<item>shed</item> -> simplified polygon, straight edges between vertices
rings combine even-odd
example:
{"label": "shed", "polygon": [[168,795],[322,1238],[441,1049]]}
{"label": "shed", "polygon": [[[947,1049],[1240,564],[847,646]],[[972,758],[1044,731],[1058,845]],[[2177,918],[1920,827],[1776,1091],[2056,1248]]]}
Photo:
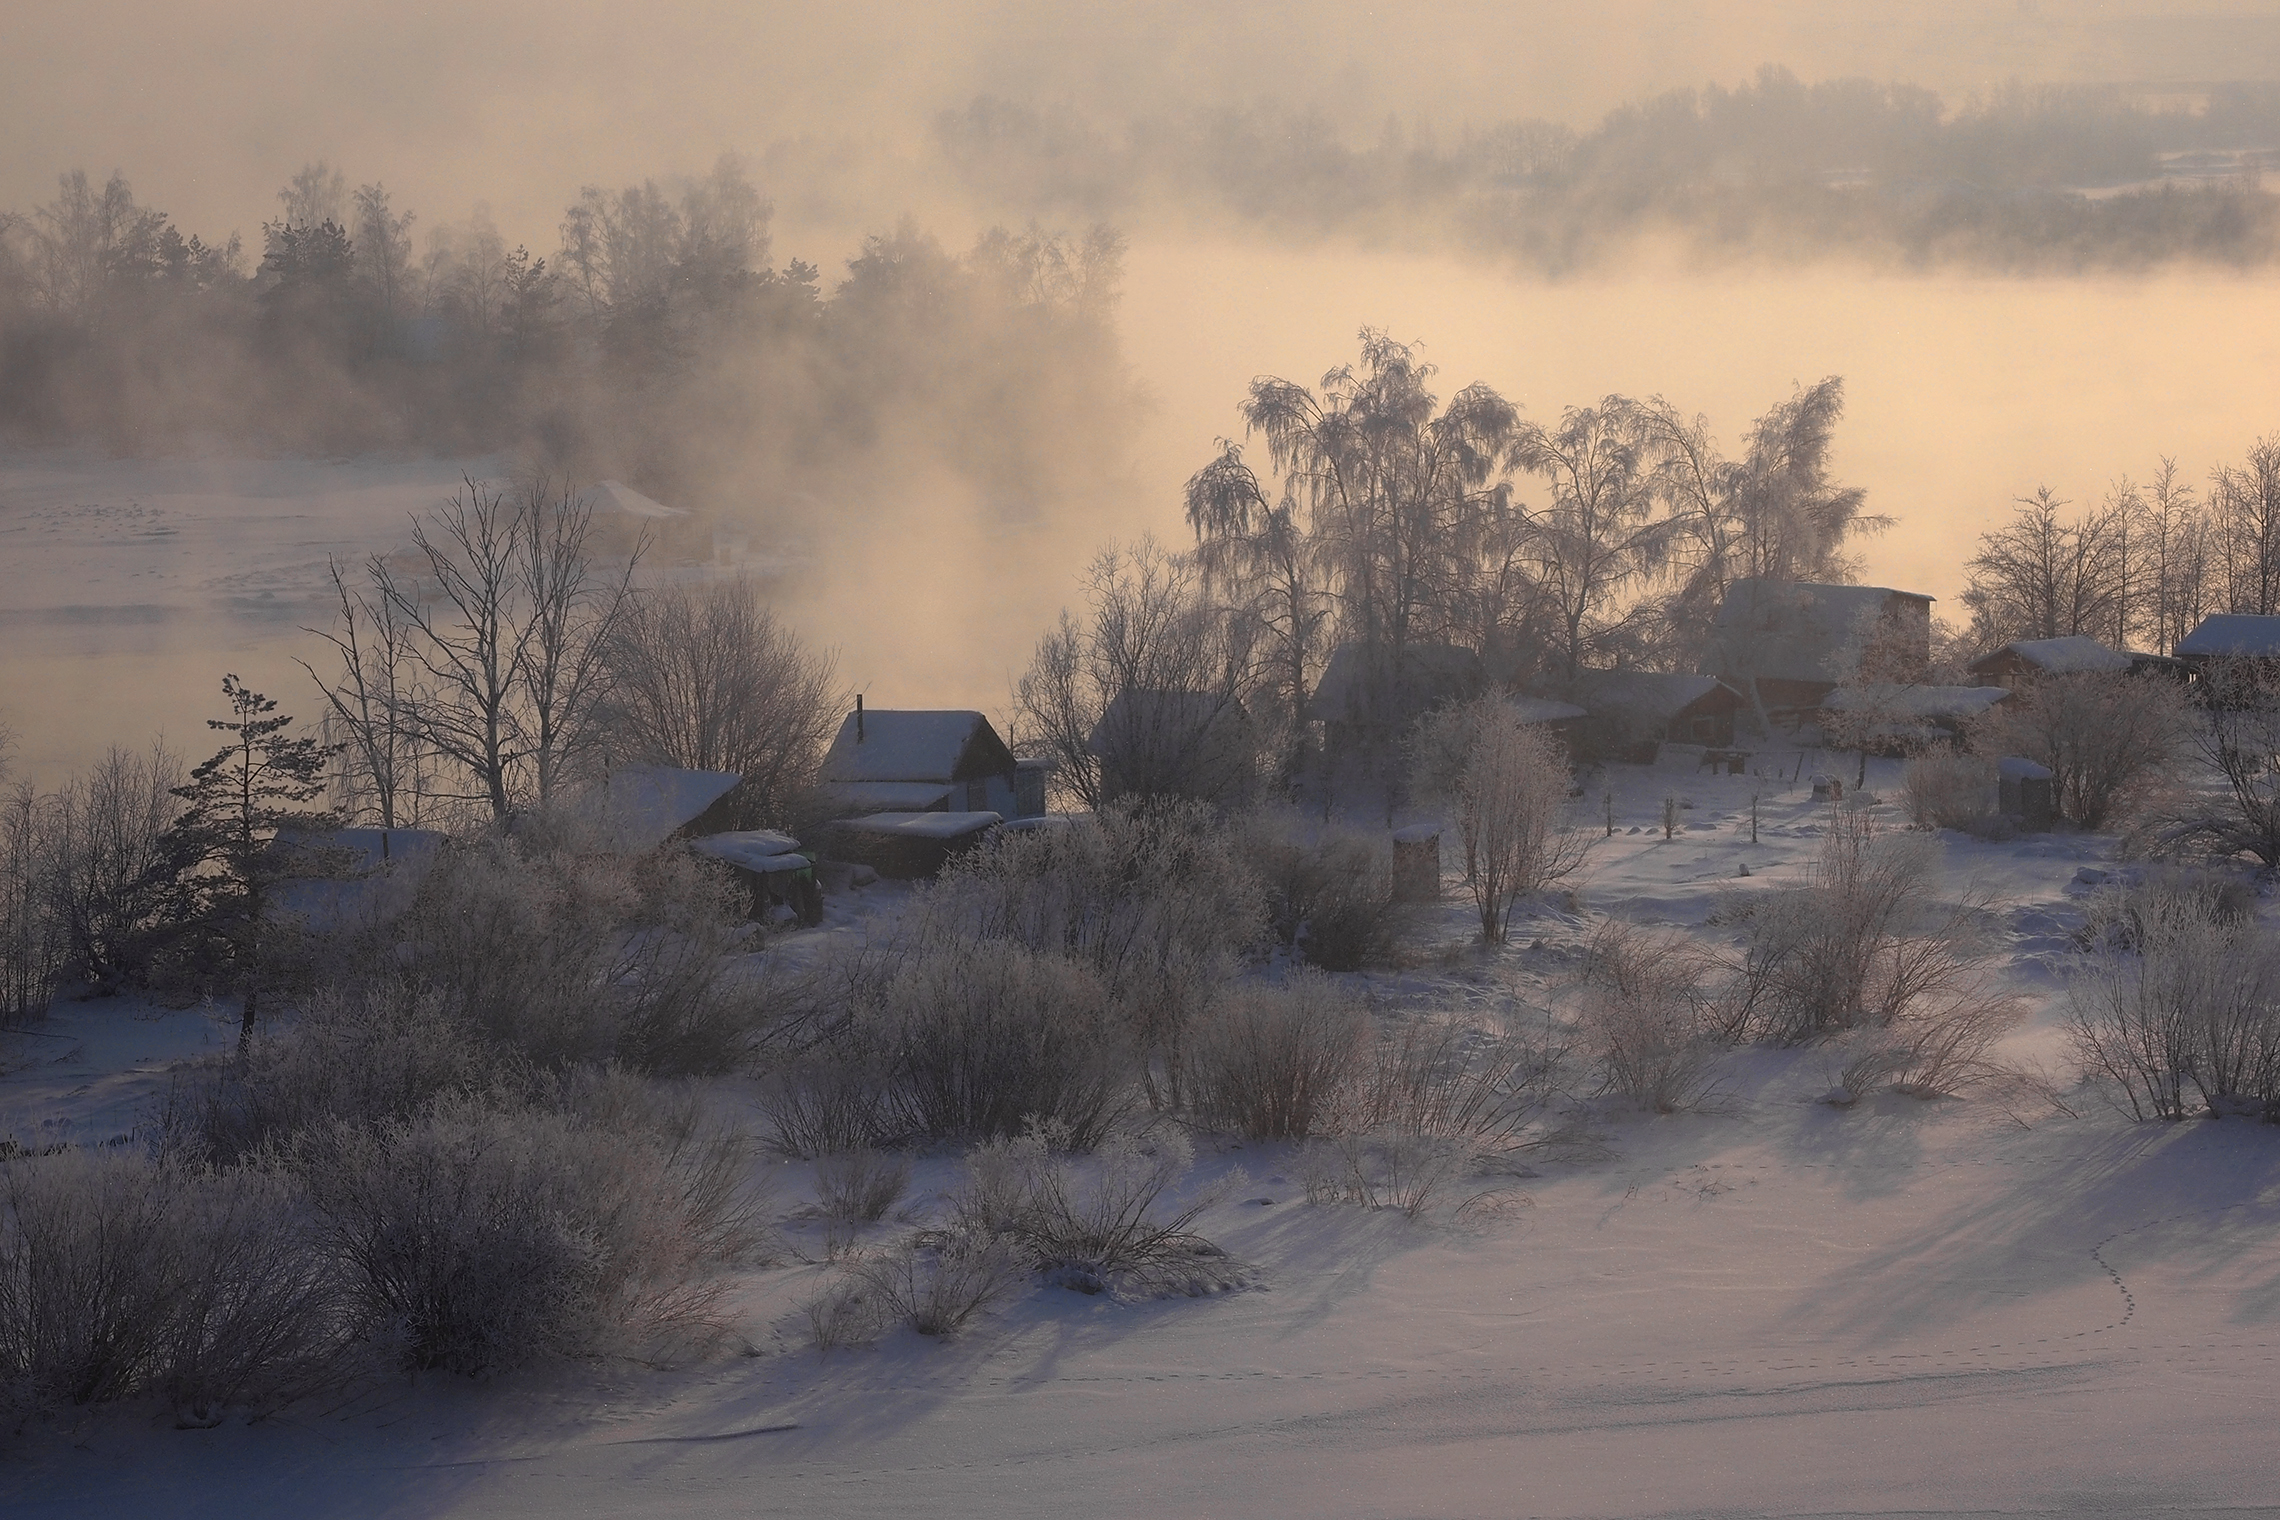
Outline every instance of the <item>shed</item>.
{"label": "shed", "polygon": [[275,907],[315,929],[331,930],[387,918],[405,908],[448,843],[447,835],[435,831],[415,829],[351,828],[312,830],[289,827],[278,830],[269,848],[284,874],[272,900]]}
{"label": "shed", "polygon": [[990,812],[1000,817],[1019,816],[1018,761],[982,712],[967,710],[865,709],[859,698],[824,758],[820,777],[825,798],[841,813]]}
{"label": "shed", "polygon": [[1474,696],[1484,687],[1480,657],[1472,650],[1444,644],[1408,644],[1395,661],[1391,647],[1349,643],[1335,648],[1307,706],[1307,718],[1340,729],[1381,734],[1399,731],[1436,706]]}
{"label": "shed", "polygon": [[1902,683],[1923,681],[1929,674],[1931,596],[1892,588],[1747,578],[1731,583],[1714,619],[1712,636],[1699,669],[1719,677],[1746,697],[1752,692],[1768,715],[1797,719],[1813,711],[1839,683],[1868,667],[1882,679]]}
{"label": "shed", "polygon": [[812,926],[822,920],[822,901],[812,859],[791,836],[773,830],[743,830],[712,835],[691,841],[691,851],[721,863],[732,871],[747,894],[749,917],[764,920],[773,908],[785,905],[795,910],[802,923]]}
{"label": "shed", "polygon": [[1231,693],[1164,689],[1128,689],[1118,693],[1088,737],[1088,750],[1100,760],[1102,793],[1110,799],[1130,795],[1183,797],[1212,801],[1231,799],[1248,791],[1256,780],[1257,735],[1247,707]]}
{"label": "shed", "polygon": [[1735,713],[1745,704],[1742,694],[1713,676],[1634,671],[1585,671],[1577,679],[1574,694],[1588,716],[1579,726],[1579,733],[1596,752],[1650,763],[1659,744],[1670,742],[1726,746],[1734,741]]}
{"label": "shed", "polygon": [[832,826],[833,853],[839,857],[872,866],[883,878],[918,879],[935,876],[950,859],[978,846],[1001,826],[1001,816],[993,811],[887,811],[840,821]]}
{"label": "shed", "polygon": [[2048,831],[2057,817],[2055,773],[2048,767],[2025,757],[2005,757],[1997,762],[1999,809],[2003,815],[2017,819],[2021,829],[2032,832]]}
{"label": "shed", "polygon": [[674,838],[692,838],[728,830],[737,823],[738,800],[734,795],[743,778],[738,773],[701,771],[642,764],[619,766],[570,802],[569,813],[592,830],[594,847],[608,851],[639,853],[653,849]]}

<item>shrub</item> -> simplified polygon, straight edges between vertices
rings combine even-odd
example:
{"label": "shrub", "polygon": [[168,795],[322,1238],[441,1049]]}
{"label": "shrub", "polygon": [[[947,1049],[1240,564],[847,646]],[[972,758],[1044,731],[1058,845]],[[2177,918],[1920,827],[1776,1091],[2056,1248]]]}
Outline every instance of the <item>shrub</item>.
{"label": "shrub", "polygon": [[1276,939],[1314,965],[1331,971],[1350,971],[1391,960],[1406,913],[1393,897],[1390,839],[1387,835],[1308,821],[1291,809],[1255,812],[1241,829],[1242,852],[1264,882],[1268,922]]}
{"label": "shrub", "polygon": [[1099,978],[1083,963],[1009,943],[987,942],[939,949],[911,958],[887,990],[881,1006],[868,1015],[882,1032],[878,1043],[892,1052],[895,1099],[913,1130],[934,1136],[984,1139],[1009,1137],[1036,1121],[1054,1124],[1079,1148],[1092,1147],[1126,1108],[1133,1068],[1129,1039]]}
{"label": "shrub", "polygon": [[1299,973],[1280,986],[1252,985],[1233,991],[1201,1021],[1192,1039],[1191,1099],[1196,1112],[1207,1124],[1254,1139],[1304,1139],[1332,1115],[1359,1071],[1370,1031],[1362,1001],[1336,982],[1318,974]]}
{"label": "shrub", "polygon": [[1911,757],[1903,767],[1903,796],[1911,823],[1920,828],[1950,828],[1970,830],[1981,826],[1994,811],[1997,778],[1992,764],[1981,757],[1943,745]]}
{"label": "shrub", "polygon": [[1396,1208],[1412,1219],[1423,1213],[1482,1165],[1550,1139],[1538,1126],[1557,1096],[1567,1052],[1547,1025],[1542,1034],[1516,1026],[1487,1031],[1454,1016],[1416,1018],[1375,1038],[1347,1103],[1327,1127],[1329,1137],[1310,1146],[1303,1161],[1309,1200]]}
{"label": "shrub", "polygon": [[283,1174],[253,1167],[217,1172],[172,1167],[138,1151],[65,1151],[6,1163],[7,1218],[0,1226],[0,1375],[8,1402],[21,1413],[47,1405],[98,1403],[155,1392],[168,1398],[181,1424],[213,1425],[228,1408],[270,1409],[339,1376],[350,1327],[336,1276],[312,1244],[298,1188]]}
{"label": "shrub", "polygon": [[741,945],[746,930],[732,909],[724,883],[697,861],[671,853],[632,858],[537,851],[510,839],[491,839],[447,853],[425,879],[382,964],[361,968],[366,979],[393,977],[436,999],[445,1014],[487,1044],[545,1067],[614,1059],[643,1071],[671,1075],[731,1070],[749,1057],[763,1018],[754,990],[725,973],[724,956]]}
{"label": "shrub", "polygon": [[1094,820],[1059,829],[1006,833],[953,864],[920,905],[919,944],[1008,942],[1040,955],[1064,957],[1092,971],[1131,1032],[1130,1043],[1152,1063],[1143,1071],[1153,1102],[1177,1107],[1186,1031],[1232,973],[1234,958],[1260,943],[1266,931],[1263,888],[1231,839],[1202,804],[1161,803],[1145,811],[1106,810]]}
{"label": "shrub", "polygon": [[1882,833],[1863,808],[1833,809],[1819,859],[1805,884],[1766,890],[1729,902],[1720,916],[1743,927],[1744,944],[1719,999],[1716,1021],[1728,1036],[1798,1043],[1832,1031],[1866,1026],[1883,1027],[1984,995],[1976,952],[1981,905],[1971,898],[1945,903],[1933,897],[1938,844],[1925,836]]}
{"label": "shrub", "polygon": [[911,1169],[907,1158],[866,1149],[819,1157],[814,1170],[819,1208],[831,1219],[856,1223],[877,1223],[904,1197],[909,1185]]}
{"label": "shrub", "polygon": [[2016,999],[1985,992],[1914,1005],[1851,1055],[1839,1076],[1843,1090],[1856,1098],[1883,1086],[1916,1098],[1952,1096],[1985,1083],[2010,1080],[2019,1074],[1990,1058],[1993,1047],[2020,1023],[2025,1014]]}
{"label": "shrub", "polygon": [[1030,1271],[1019,1246],[1010,1240],[950,1232],[932,1232],[857,1261],[852,1275],[880,1309],[924,1335],[939,1337],[954,1334],[979,1312],[1013,1292]]}
{"label": "shrub", "polygon": [[1502,695],[1493,693],[1439,710],[1422,723],[1415,743],[1421,792],[1447,798],[1463,846],[1467,879],[1486,943],[1502,944],[1513,904],[1521,896],[1564,878],[1580,865],[1589,839],[1563,821],[1570,786],[1567,758],[1560,743],[1537,725],[1526,724]]}
{"label": "shrub", "polygon": [[2097,907],[2089,947],[2068,986],[2068,1015],[2074,1052],[2086,1075],[2114,1083],[2135,1118],[2181,1119],[2197,1106],[2212,1113],[2243,1106],[2280,1117],[2280,953],[2249,919],[2232,916],[2222,895],[2188,879],[2156,878],[2138,888],[2118,890]]}
{"label": "shrub", "polygon": [[1983,754],[2024,756],[2053,770],[2059,807],[2064,816],[2089,829],[2105,828],[2135,812],[2166,777],[2190,733],[2187,701],[2180,683],[2158,675],[2080,672],[2045,676],[1996,707],[1975,725],[1972,743]]}
{"label": "shrub", "polygon": [[1232,1176],[1194,1196],[1166,1218],[1155,1212],[1193,1165],[1193,1148],[1179,1131],[1166,1130],[1144,1137],[1122,1130],[1102,1143],[1089,1164],[1070,1154],[1048,1127],[984,1146],[970,1158],[971,1181],[955,1202],[956,1229],[969,1240],[1009,1240],[1051,1281],[1088,1293],[1107,1291],[1145,1296],[1202,1291],[1234,1281],[1223,1252],[1191,1232],[1193,1223],[1240,1181]]}
{"label": "shrub", "polygon": [[737,1233],[722,1215],[707,1220],[694,1202],[710,1195],[699,1160],[643,1134],[538,1111],[497,1111],[463,1099],[444,1099],[419,1117],[364,1127],[338,1125],[304,1140],[299,1157],[318,1214],[322,1243],[340,1264],[366,1318],[392,1336],[406,1365],[487,1376],[537,1356],[592,1354],[627,1336],[645,1341],[711,1330],[718,1287],[701,1274],[731,1246]]}
{"label": "shrub", "polygon": [[1723,1045],[1706,1013],[1702,960],[1682,935],[1654,933],[1611,921],[1596,933],[1587,950],[1581,978],[1577,1023],[1597,1065],[1600,1090],[1664,1115],[1698,1106],[1709,1095],[1714,1065]]}
{"label": "shrub", "polygon": [[440,997],[392,980],[362,987],[326,989],[313,997],[296,1023],[281,1031],[260,1032],[236,1054],[179,1065],[173,1073],[162,1125],[170,1148],[220,1164],[232,1163],[280,1141],[335,1122],[369,1123],[411,1116],[441,1094],[471,1092],[485,1085],[515,1081],[514,1071],[487,1060],[464,1029],[445,1015]]}

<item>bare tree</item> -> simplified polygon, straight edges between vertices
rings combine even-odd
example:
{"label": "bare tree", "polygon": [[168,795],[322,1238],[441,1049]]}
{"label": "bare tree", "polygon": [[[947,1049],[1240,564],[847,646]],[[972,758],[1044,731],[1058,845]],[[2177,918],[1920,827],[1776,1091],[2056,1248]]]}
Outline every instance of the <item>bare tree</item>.
{"label": "bare tree", "polygon": [[1991,649],[2013,639],[2045,639],[2069,636],[2110,637],[2126,622],[2126,528],[2124,514],[2113,509],[2088,512],[2068,521],[2060,514],[2070,504],[2044,487],[2031,497],[2019,499],[2012,522],[1982,535],[1978,552],[1968,564],[1970,578],[1963,599],[1973,612],[1972,637],[1979,649]]}
{"label": "bare tree", "polygon": [[1973,743],[1983,754],[2023,756],[2053,770],[2061,814],[2088,829],[2102,829],[2130,816],[2170,774],[2190,735],[2189,707],[2178,683],[2162,675],[2134,676],[2121,672],[2078,672],[2044,676],[1991,711],[1974,726]]}
{"label": "bare tree", "polygon": [[171,878],[170,861],[162,840],[177,812],[174,790],[184,780],[180,761],[158,744],[141,754],[114,747],[85,774],[74,779],[57,796],[55,876],[56,907],[76,971],[98,995],[119,992],[138,976]]}
{"label": "bare tree", "polygon": [[1254,645],[1243,622],[1200,596],[1201,577],[1193,563],[1145,539],[1130,547],[1111,546],[1096,557],[1085,582],[1091,613],[1083,624],[1064,612],[1057,628],[1044,639],[1015,690],[1020,740],[1056,760],[1055,784],[1090,810],[1116,800],[1225,799],[1248,782],[1253,762],[1244,697],[1257,681]]}
{"label": "bare tree", "polygon": [[551,797],[571,764],[598,740],[593,719],[606,669],[602,653],[624,607],[640,548],[608,579],[597,575],[589,554],[593,509],[576,492],[540,477],[509,493],[469,478],[449,502],[412,528],[421,574],[406,578],[381,558],[370,564],[376,595],[404,625],[419,672],[407,709],[415,738],[463,770],[473,790],[465,795],[503,819],[525,797],[543,803]]}
{"label": "bare tree", "polygon": [[2223,466],[2213,473],[2209,504],[2221,552],[2228,611],[2265,616],[2280,613],[2280,438],[2265,438],[2254,444],[2241,467]]}
{"label": "bare tree", "polygon": [[2141,626],[2155,652],[2166,654],[2198,624],[2208,610],[2212,547],[2207,516],[2195,501],[2192,486],[2179,482],[2175,458],[2164,456],[2153,479],[2142,522],[2149,585]]}
{"label": "bare tree", "polygon": [[2224,856],[2248,854],[2267,867],[2280,867],[2280,679],[2260,662],[2244,658],[2213,661],[2200,670],[2200,721],[2190,726],[2194,750],[2224,783],[2208,806],[2189,806],[2170,822],[2164,832],[2172,844],[2198,844]]}
{"label": "bare tree", "polygon": [[1623,605],[1622,594],[1662,567],[1672,537],[1667,521],[1655,519],[1652,461],[1639,406],[1625,398],[1611,395],[1596,407],[1568,408],[1556,430],[1533,424],[1517,425],[1509,459],[1514,467],[1543,475],[1550,487],[1550,502],[1529,519],[1527,552],[1537,581],[1552,603],[1556,620],[1554,655],[1563,675],[1571,682],[1590,660],[1614,654],[1633,631],[1637,608]]}
{"label": "bare tree", "polygon": [[1390,693],[1410,643],[1451,637],[1469,622],[1477,628],[1485,568],[1492,580],[1509,562],[1518,521],[1501,470],[1519,419],[1512,404],[1484,385],[1468,385],[1443,407],[1428,387],[1435,369],[1381,331],[1363,330],[1361,366],[1343,366],[1326,374],[1317,390],[1274,378],[1256,380],[1242,409],[1248,429],[1266,437],[1293,524],[1302,506],[1342,636],[1370,652],[1364,699],[1373,712]]}
{"label": "bare tree", "polygon": [[1468,884],[1487,944],[1504,943],[1512,907],[1518,897],[1564,878],[1582,863],[1589,837],[1563,822],[1569,787],[1569,768],[1562,747],[1538,725],[1527,724],[1500,695],[1491,694],[1438,710],[1422,723],[1414,745],[1420,793],[1442,799],[1450,808],[1462,842]]}
{"label": "bare tree", "polygon": [[629,600],[608,643],[608,729],[613,757],[745,776],[745,799],[755,821],[779,821],[792,795],[811,780],[844,706],[829,655],[811,652],[763,606],[750,582],[738,578],[694,590],[678,587],[638,593]]}
{"label": "bare tree", "polygon": [[[413,627],[403,616],[398,603],[383,594],[351,589],[337,561],[328,564],[341,612],[332,631],[305,629],[333,646],[339,660],[339,673],[329,680],[306,661],[296,661],[314,678],[326,702],[325,726],[328,745],[338,745],[336,790],[344,817],[371,816],[381,829],[419,826],[429,750],[419,737],[412,699]],[[385,570],[376,565],[370,578],[377,584]]]}

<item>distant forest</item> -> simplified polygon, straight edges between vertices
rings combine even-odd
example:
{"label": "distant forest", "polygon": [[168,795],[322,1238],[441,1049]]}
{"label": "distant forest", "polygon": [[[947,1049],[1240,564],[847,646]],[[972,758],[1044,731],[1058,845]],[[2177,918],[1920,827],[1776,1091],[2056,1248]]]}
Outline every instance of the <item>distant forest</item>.
{"label": "distant forest", "polygon": [[1586,132],[1531,118],[1446,135],[1390,117],[1367,145],[1355,147],[1353,125],[1326,112],[1254,104],[1115,124],[986,97],[936,118],[936,146],[987,204],[1034,214],[1110,217],[1127,223],[1171,211],[1309,238],[1338,232],[1397,244],[1446,240],[1553,274],[1591,267],[1646,237],[1673,237],[1696,258],[1861,256],[1880,262],[2029,273],[2141,268],[2177,260],[2257,266],[2280,254],[2280,201],[2260,190],[2260,172],[2280,165],[2280,83],[2214,85],[2188,104],[2147,101],[2120,86],[2007,86],[1950,108],[1931,90],[1853,79],[1808,84],[1771,65],[1740,87],[1680,90],[1615,110]]}
{"label": "distant forest", "polygon": [[960,255],[910,222],[865,240],[836,282],[806,262],[773,263],[770,204],[731,156],[700,180],[585,191],[563,214],[558,251],[509,247],[483,211],[458,226],[424,227],[377,182],[352,188],[339,171],[314,163],[283,188],[258,252],[186,233],[118,176],[63,175],[54,202],[0,215],[0,439],[94,441],[125,454],[207,443],[298,453],[409,447],[459,453],[520,448],[587,478],[613,474],[698,506],[709,493],[822,491],[859,462],[908,452],[961,473],[1014,517],[1096,475],[1100,430],[1132,409],[1110,317],[1121,277],[1122,239],[1106,226],[1081,235],[993,230]]}

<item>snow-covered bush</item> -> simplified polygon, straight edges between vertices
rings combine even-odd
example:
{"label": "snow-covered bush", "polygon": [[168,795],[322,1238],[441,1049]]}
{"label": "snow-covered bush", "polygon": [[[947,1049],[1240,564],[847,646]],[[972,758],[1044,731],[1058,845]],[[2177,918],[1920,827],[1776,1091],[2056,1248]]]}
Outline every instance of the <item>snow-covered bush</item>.
{"label": "snow-covered bush", "polygon": [[1974,724],[1972,744],[1981,754],[2023,756],[2049,767],[2054,773],[2058,805],[2063,816],[2089,829],[2105,828],[2129,818],[2166,781],[2190,734],[2189,708],[2182,683],[2159,675],[2135,676],[2118,673],[2078,672],[2043,676],[1996,707]]}
{"label": "snow-covered bush", "polygon": [[1716,1019],[1727,1036],[1797,1043],[1837,1030],[1931,1018],[1988,996],[1979,950],[1981,908],[1974,899],[1944,900],[1935,895],[1939,846],[1930,836],[1882,832],[1865,809],[1841,806],[1831,812],[1818,861],[1804,883],[1746,894],[1727,901],[1719,917],[1742,928],[1742,949],[1726,963],[1729,974],[1717,1002]]}
{"label": "snow-covered bush", "polygon": [[1577,998],[1577,1025],[1597,1069],[1599,1089],[1660,1114],[1679,1112],[1698,1106],[1709,1093],[1724,1043],[1706,1009],[1705,966],[1697,948],[1681,934],[1653,932],[1611,920],[1595,934],[1586,952]]}
{"label": "snow-covered bush", "polygon": [[904,1197],[910,1182],[911,1169],[908,1157],[862,1148],[819,1157],[815,1164],[815,1185],[819,1208],[831,1219],[852,1223],[877,1223]]}
{"label": "snow-covered bush", "polygon": [[388,943],[362,970],[368,979],[394,978],[435,997],[446,1014],[491,1046],[543,1066],[609,1059],[661,1074],[729,1071],[749,1057],[763,1014],[755,988],[726,976],[723,957],[741,944],[745,932],[720,880],[694,859],[669,853],[632,858],[527,849],[512,839],[490,839],[448,852],[436,864]]}
{"label": "snow-covered bush", "polygon": [[351,1320],[329,1261],[313,1247],[299,1190],[291,1179],[271,1169],[242,1168],[218,1172],[170,1166],[139,1150],[69,1151],[9,1160],[0,1179],[8,1205],[0,1226],[0,1398],[17,1416],[45,1406],[98,1403],[156,1392],[169,1400],[181,1424],[213,1424],[229,1409],[264,1410],[321,1386],[341,1373]]}
{"label": "snow-covered bush", "polygon": [[2198,1109],[2218,1113],[2243,1107],[2280,1117],[2280,949],[2218,889],[2177,877],[2157,877],[2134,889],[2118,889],[2096,906],[2087,949],[2068,986],[2068,1013],[2074,1051],[2085,1074],[2115,1084],[2134,1117],[2175,1120]]}
{"label": "snow-covered bush", "polygon": [[1232,991],[1201,1019],[1192,1036],[1190,1099],[1197,1116],[1215,1128],[1255,1139],[1303,1139],[1328,1120],[1347,1097],[1368,1046],[1369,1024],[1363,1000],[1341,984],[1319,973],[1297,973],[1281,985],[1248,985]]}
{"label": "snow-covered bush", "polygon": [[545,1354],[589,1354],[626,1341],[643,1344],[710,1331],[718,1289],[708,1270],[738,1243],[733,1206],[706,1217],[711,1181],[725,1170],[704,1144],[679,1149],[644,1133],[537,1110],[504,1111],[449,1097],[418,1117],[367,1126],[340,1125],[305,1138],[297,1158],[318,1216],[320,1245],[337,1261],[365,1319],[396,1344],[404,1364],[484,1376]]}
{"label": "snow-covered bush", "polygon": [[1912,756],[1904,765],[1902,775],[1903,798],[1911,823],[1920,828],[1952,828],[1970,830],[1981,826],[1995,811],[1997,778],[1993,765],[1982,757],[1945,745]]}
{"label": "snow-covered bush", "polygon": [[163,1123],[170,1149],[227,1164],[311,1129],[338,1122],[364,1123],[408,1117],[444,1093],[469,1092],[518,1080],[516,1070],[486,1057],[465,1029],[445,1015],[440,998],[394,980],[358,987],[325,989],[313,997],[292,1025],[258,1033],[240,1052],[185,1064],[174,1071]]}
{"label": "snow-covered bush", "polygon": [[1242,823],[1241,851],[1265,884],[1268,919],[1276,939],[1314,965],[1330,971],[1350,971],[1391,959],[1407,912],[1393,897],[1390,835],[1309,820],[1290,808],[1261,809]]}
{"label": "snow-covered bush", "polygon": [[1241,954],[1261,944],[1266,934],[1264,895],[1257,876],[1211,811],[1198,804],[1163,803],[1142,811],[1111,810],[1066,828],[1007,833],[953,863],[920,903],[917,944],[1001,942],[1077,963],[1095,974],[1147,1064],[1141,1072],[1153,1102],[1177,1107],[1185,1039],[1193,1019],[1217,997]]}
{"label": "snow-covered bush", "polygon": [[1345,1103],[1306,1152],[1304,1163],[1309,1200],[1396,1208],[1413,1218],[1420,1215],[1483,1165],[1549,1138],[1541,1126],[1559,1093],[1568,1051],[1551,1025],[1486,1030],[1454,1016],[1416,1017],[1374,1037]]}
{"label": "snow-covered bush", "polygon": [[1191,1231],[1195,1221],[1240,1182],[1230,1175],[1174,1207],[1169,1196],[1193,1167],[1193,1148],[1181,1132],[1166,1127],[1145,1135],[1120,1130],[1103,1141],[1090,1159],[1072,1153],[1051,1126],[980,1147],[969,1159],[970,1179],[955,1201],[956,1232],[970,1240],[1008,1240],[1050,1281],[1088,1293],[1107,1291],[1145,1296],[1202,1291],[1232,1284],[1234,1273],[1223,1252]]}
{"label": "snow-covered bush", "polygon": [[1012,1136],[1034,1121],[1060,1125],[1078,1149],[1094,1145],[1132,1101],[1134,1061],[1129,1035],[1098,976],[1084,963],[1008,942],[984,942],[914,955],[888,989],[880,1007],[865,1014],[884,1032],[881,1043],[893,1052],[894,1098],[910,1131],[931,1136],[982,1139]]}
{"label": "snow-covered bush", "polygon": [[920,1334],[939,1337],[954,1334],[975,1315],[1018,1289],[1032,1268],[1018,1242],[957,1232],[930,1232],[859,1258],[851,1270],[859,1289],[879,1307]]}
{"label": "snow-covered bush", "polygon": [[1527,724],[1500,694],[1495,693],[1438,710],[1421,722],[1413,744],[1419,793],[1446,800],[1461,840],[1467,880],[1487,943],[1502,944],[1513,903],[1521,896],[1564,878],[1581,864],[1589,839],[1565,821],[1570,773],[1562,745],[1539,725]]}

